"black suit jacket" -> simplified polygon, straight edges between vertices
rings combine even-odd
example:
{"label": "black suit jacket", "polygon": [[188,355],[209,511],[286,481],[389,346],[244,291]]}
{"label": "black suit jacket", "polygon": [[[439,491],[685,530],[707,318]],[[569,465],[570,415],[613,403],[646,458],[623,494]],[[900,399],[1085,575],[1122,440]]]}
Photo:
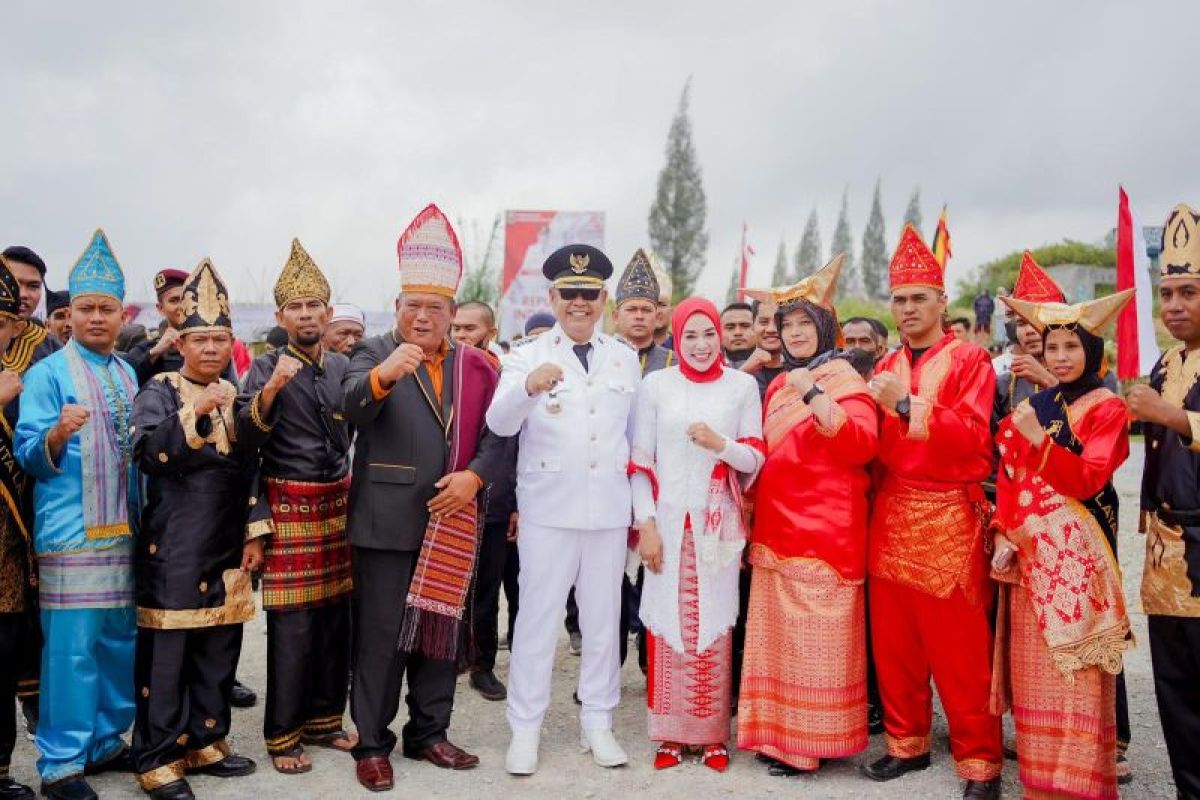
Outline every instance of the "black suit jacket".
{"label": "black suit jacket", "polygon": [[[449,350],[443,363],[443,395],[440,407],[424,363],[414,375],[403,377],[382,400],[375,400],[369,373],[399,345],[398,337],[392,331],[362,340],[352,352],[350,367],[343,384],[347,420],[357,429],[348,521],[350,542],[355,547],[408,551],[420,549],[429,517],[425,504],[439,492],[433,485],[448,472],[449,442],[452,398],[465,388],[454,385],[454,360],[461,355],[456,346]],[[505,440],[484,429],[469,468],[487,484],[493,483],[503,466]],[[464,387],[473,392],[477,387]]]}

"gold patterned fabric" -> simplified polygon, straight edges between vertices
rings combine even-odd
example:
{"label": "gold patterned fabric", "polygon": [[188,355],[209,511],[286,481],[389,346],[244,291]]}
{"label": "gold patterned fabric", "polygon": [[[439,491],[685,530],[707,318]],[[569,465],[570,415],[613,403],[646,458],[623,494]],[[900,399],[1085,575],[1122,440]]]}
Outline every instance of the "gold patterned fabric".
{"label": "gold patterned fabric", "polygon": [[[211,411],[209,416],[212,421],[211,430],[207,436],[201,436],[196,428],[197,418],[195,411],[195,404],[207,387],[184,378],[177,372],[156,374],[155,379],[171,385],[179,395],[182,404],[179,412],[181,425],[188,445],[194,449],[201,449],[206,444],[213,444],[221,455],[229,455],[236,438],[236,418],[233,404],[228,404],[224,409]],[[223,379],[218,379],[219,383],[236,391],[236,386]]]}
{"label": "gold patterned fabric", "polygon": [[1163,228],[1162,249],[1159,259],[1160,267],[1160,275],[1162,279],[1200,277],[1200,213],[1187,205],[1180,203],[1172,210]]}
{"label": "gold patterned fabric", "polygon": [[193,609],[161,609],[137,607],[137,623],[139,627],[162,630],[192,629],[244,623],[252,619],[256,613],[250,574],[239,569],[228,569],[223,571],[222,576],[225,592],[225,601],[221,606]]}
{"label": "gold patterned fabric", "polygon": [[289,303],[300,298],[316,298],[328,304],[331,296],[330,285],[318,266],[297,239],[293,239],[290,255],[274,287],[274,297],[277,307],[281,309]]}
{"label": "gold patterned fabric", "polygon": [[1200,597],[1193,597],[1191,593],[1192,583],[1188,576],[1183,532],[1180,527],[1166,524],[1154,513],[1147,516],[1146,551],[1141,593],[1143,607],[1146,614],[1186,617],[1200,617]]}
{"label": "gold patterned fabric", "polygon": [[184,314],[184,320],[179,326],[180,332],[218,331],[232,331],[228,293],[226,286],[210,260],[205,258],[185,280],[181,301],[181,308]]}

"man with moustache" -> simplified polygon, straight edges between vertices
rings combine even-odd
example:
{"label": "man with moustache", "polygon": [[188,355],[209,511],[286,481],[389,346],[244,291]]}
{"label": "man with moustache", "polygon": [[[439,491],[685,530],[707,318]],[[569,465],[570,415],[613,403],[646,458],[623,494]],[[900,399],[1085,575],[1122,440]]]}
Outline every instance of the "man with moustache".
{"label": "man with moustache", "polygon": [[253,617],[255,608],[249,576],[263,561],[263,525],[248,533],[248,510],[256,469],[254,454],[237,445],[234,409],[237,388],[222,377],[231,358],[233,341],[227,288],[209,260],[205,259],[183,283],[175,346],[184,362],[179,372],[160,372],[141,389],[134,403],[134,457],[146,478],[147,498],[134,556],[138,610],[138,641],[135,665],[136,713],[131,756],[139,785],[153,800],[188,800],[194,797],[185,774],[238,777],[255,771],[255,762],[234,753],[228,741],[235,671],[242,642],[242,624]]}
{"label": "man with moustache", "polygon": [[64,344],[69,340],[71,332],[70,315],[70,301],[69,292],[65,290],[55,291],[46,289],[46,314],[45,327],[52,337],[58,340],[60,344]]}
{"label": "man with moustache", "polygon": [[540,731],[549,700],[558,626],[569,590],[575,586],[583,638],[581,673],[577,693],[581,703],[581,745],[604,768],[625,764],[628,758],[612,734],[612,713],[620,697],[618,630],[622,579],[633,507],[628,476],[630,423],[641,378],[637,356],[629,347],[597,331],[606,298],[604,282],[614,271],[606,255],[593,246],[579,244],[562,247],[547,258],[542,271],[551,283],[549,298],[558,321],[552,330],[513,347],[486,419],[491,430],[502,436],[520,435],[517,493],[519,515],[520,605],[511,653],[508,716],[512,734],[505,767],[513,775],[529,775],[537,771]]}
{"label": "man with moustache", "polygon": [[757,344],[754,310],[750,304],[745,302],[734,302],[727,305],[720,314],[722,346],[726,360],[734,369],[740,369],[755,351]]}
{"label": "man with moustache", "polygon": [[267,690],[264,727],[267,749],[277,772],[296,775],[312,769],[304,744],[348,752],[358,740],[343,729],[350,658],[350,595],[352,588],[350,549],[346,534],[350,433],[343,411],[342,385],[350,362],[345,356],[325,351],[321,340],[329,317],[330,284],[298,240],[293,240],[290,256],[275,285],[276,321],[287,332],[288,344],[255,358],[237,400],[237,438],[260,455],[261,489],[250,510],[253,533],[266,533],[262,589],[263,606],[267,615]]}
{"label": "man with moustache", "polygon": [[407,683],[408,720],[401,732],[403,756],[454,770],[473,769],[480,760],[446,739],[454,701],[458,651],[475,565],[482,489],[498,475],[503,442],[485,431],[484,414],[496,386],[497,374],[479,349],[450,343],[447,337],[454,314],[454,297],[462,272],[462,253],[450,222],[436,205],[428,205],[401,235],[397,246],[401,288],[394,331],[363,341],[355,350],[345,384],[346,413],[357,431],[350,523],[356,590],[355,651],[351,711],[361,739],[353,751],[359,784],[372,791],[391,790],[395,780],[389,757],[398,740],[389,728],[397,713],[402,685]]}
{"label": "man with moustache", "polygon": [[885,325],[878,319],[863,317],[852,317],[842,324],[843,338],[847,349],[857,349],[871,355],[876,363],[888,353],[888,331]]}
{"label": "man with moustache", "polygon": [[495,320],[495,315],[491,307],[481,301],[469,301],[456,306],[450,332],[452,340],[476,348],[487,355],[493,365],[498,371],[500,363],[500,352],[494,343],[498,333]]}
{"label": "man with moustache", "polygon": [[1146,534],[1146,554],[1141,592],[1142,605],[1148,617],[1150,647],[1158,708],[1178,797],[1200,798],[1200,487],[1200,212],[1182,203],[1173,209],[1163,230],[1159,288],[1161,320],[1178,345],[1168,350],[1153,368],[1149,385],[1135,384],[1126,397],[1132,414],[1144,422],[1146,457],[1141,496],[1142,529]]}
{"label": "man with moustache", "polygon": [[868,553],[869,597],[873,651],[884,711],[888,754],[863,769],[872,780],[888,781],[929,766],[933,675],[949,722],[952,752],[959,776],[967,781],[963,797],[990,800],[999,796],[1002,759],[999,719],[988,712],[992,655],[991,610],[994,596],[985,549],[986,500],[981,485],[990,471],[992,457],[991,414],[996,378],[985,350],[942,329],[946,305],[943,268],[912,225],[906,226],[890,265],[891,305],[904,345],[879,362],[870,388],[881,409],[879,463],[881,478],[874,500]]}

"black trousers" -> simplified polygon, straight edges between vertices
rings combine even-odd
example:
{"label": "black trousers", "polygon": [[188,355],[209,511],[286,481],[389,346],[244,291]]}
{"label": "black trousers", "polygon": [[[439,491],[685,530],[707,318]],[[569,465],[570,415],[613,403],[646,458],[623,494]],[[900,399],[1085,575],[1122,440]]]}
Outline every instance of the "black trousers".
{"label": "black trousers", "polygon": [[507,627],[506,638],[510,648],[519,604],[519,576],[520,566],[519,551],[516,542],[508,542],[506,546],[507,552],[503,576],[503,586],[507,607]]}
{"label": "black trousers", "polygon": [[1200,618],[1185,618],[1151,614],[1149,618],[1149,637],[1157,703],[1178,796],[1187,800],[1200,800]]}
{"label": "black trousers", "polygon": [[13,751],[15,746],[17,729],[15,703],[21,641],[21,634],[24,624],[22,611],[14,613],[0,613],[0,778],[8,775]]}
{"label": "black trousers", "polygon": [[243,635],[242,624],[183,630],[160,630],[139,627],[134,672],[136,711],[131,754],[135,773],[141,775],[186,759],[193,766],[201,766],[221,760],[225,754],[216,750],[228,734],[231,722],[230,698]]}
{"label": "black trousers", "polygon": [[23,621],[19,634],[20,638],[17,651],[17,696],[23,704],[30,702],[35,710],[38,706],[40,691],[40,680],[41,658],[43,643],[39,610],[36,604],[36,598],[31,598],[27,603],[28,609],[21,614]]}
{"label": "black trousers", "polygon": [[334,602],[311,608],[267,611],[267,682],[264,731],[268,752],[273,756],[285,754],[296,746],[302,735],[320,736],[342,730],[347,696],[350,652],[350,598],[347,594]]}
{"label": "black trousers", "polygon": [[745,644],[748,605],[749,601],[752,570],[745,564],[739,573],[739,612],[733,629],[732,656],[733,663],[732,688],[732,699],[735,710],[740,693],[740,687]]}
{"label": "black trousers", "polygon": [[475,578],[476,583],[473,598],[473,628],[475,647],[475,656],[471,665],[473,669],[491,670],[495,667],[498,644],[498,628],[499,596],[504,577],[509,544],[507,540],[508,520],[485,523],[482,532]]}
{"label": "black trousers", "polygon": [[355,547],[353,557],[355,594],[355,665],[351,695],[351,715],[361,737],[353,752],[354,759],[389,755],[396,745],[396,736],[388,729],[398,712],[402,684],[407,676],[408,692],[406,699],[410,718],[401,730],[405,749],[419,750],[445,739],[452,712],[456,685],[456,666],[453,661],[428,659],[418,654],[403,654],[397,648],[407,594],[418,552],[381,550]]}

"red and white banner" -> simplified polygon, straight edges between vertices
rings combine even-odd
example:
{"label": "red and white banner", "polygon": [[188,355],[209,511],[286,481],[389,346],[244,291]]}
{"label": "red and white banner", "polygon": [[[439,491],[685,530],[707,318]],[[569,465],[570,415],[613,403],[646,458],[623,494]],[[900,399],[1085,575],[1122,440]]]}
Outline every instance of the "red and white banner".
{"label": "red and white banner", "polygon": [[1132,380],[1149,374],[1160,355],[1155,336],[1152,305],[1152,287],[1149,271],[1149,262],[1142,228],[1137,223],[1132,213],[1126,191],[1120,186],[1117,234],[1117,290],[1135,289],[1134,299],[1122,311],[1117,320],[1117,376],[1123,380]]}
{"label": "red and white banner", "polygon": [[587,244],[603,249],[604,237],[604,212],[538,211],[507,211],[506,215],[503,281],[499,313],[499,330],[502,340],[523,333],[525,321],[534,313],[550,310],[548,295],[549,282],[542,273],[543,262],[554,251],[569,244]]}

